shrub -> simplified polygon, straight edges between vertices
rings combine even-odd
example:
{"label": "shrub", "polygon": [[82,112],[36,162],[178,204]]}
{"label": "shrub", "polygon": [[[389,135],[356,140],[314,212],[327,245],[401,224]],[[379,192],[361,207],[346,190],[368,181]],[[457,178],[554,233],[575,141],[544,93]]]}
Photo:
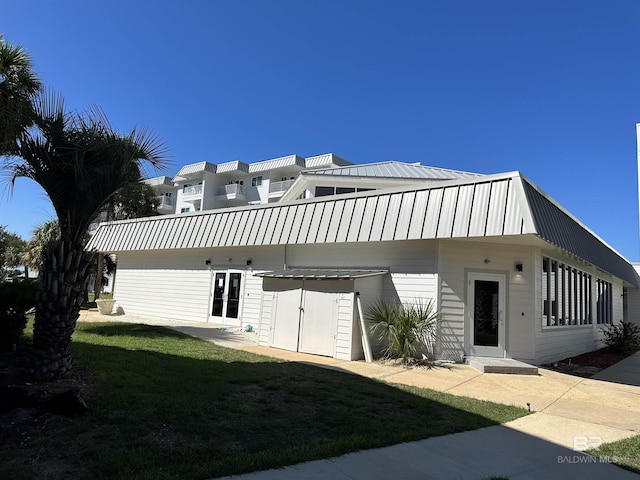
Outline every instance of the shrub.
{"label": "shrub", "polygon": [[620,323],[608,325],[607,327],[602,329],[604,336],[604,342],[611,352],[623,354],[630,354],[640,350],[640,327],[634,323],[622,321]]}
{"label": "shrub", "polygon": [[5,351],[10,351],[15,349],[19,342],[27,322],[27,317],[26,312],[34,306],[38,290],[38,280],[24,279],[11,282],[4,282],[0,283],[0,350]]}
{"label": "shrub", "polygon": [[388,358],[401,358],[403,363],[408,363],[410,357],[415,356],[419,349],[432,354],[439,314],[435,309],[433,301],[425,303],[418,301],[412,304],[403,304],[379,298],[368,307],[365,318],[371,326],[371,331],[385,347],[384,355]]}

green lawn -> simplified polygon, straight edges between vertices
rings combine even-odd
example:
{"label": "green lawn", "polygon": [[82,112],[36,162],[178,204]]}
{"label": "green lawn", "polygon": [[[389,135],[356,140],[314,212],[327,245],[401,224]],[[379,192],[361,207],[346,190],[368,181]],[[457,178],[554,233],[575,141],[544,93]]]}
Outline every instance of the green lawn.
{"label": "green lawn", "polygon": [[602,458],[614,463],[621,467],[636,473],[640,473],[640,435],[601,445],[598,449],[587,451],[591,455]]}
{"label": "green lawn", "polygon": [[43,478],[43,470],[54,468],[55,478],[128,479],[203,479],[264,469],[338,455],[361,449],[377,447],[498,424],[515,419],[527,413],[524,409],[459,397],[424,389],[391,385],[354,375],[297,363],[290,363],[218,346],[160,327],[111,323],[107,324],[79,324],[74,337],[73,351],[76,364],[91,373],[97,386],[88,401],[91,413],[62,425],[55,438],[33,438],[31,452],[38,452],[36,458],[23,459],[18,448],[15,457],[2,462],[0,478]]}

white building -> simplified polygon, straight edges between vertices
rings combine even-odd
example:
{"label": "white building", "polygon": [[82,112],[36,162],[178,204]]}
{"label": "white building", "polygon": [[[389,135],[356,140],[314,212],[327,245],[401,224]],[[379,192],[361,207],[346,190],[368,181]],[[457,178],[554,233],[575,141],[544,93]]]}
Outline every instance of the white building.
{"label": "white building", "polygon": [[[465,356],[509,357],[538,365],[599,348],[602,328],[627,316],[625,292],[637,293],[640,279],[631,264],[519,172],[485,175],[391,162],[373,164],[300,171],[278,203],[268,203],[270,189],[259,190],[253,198],[245,191],[246,203],[255,201],[261,204],[224,208],[205,203],[204,191],[212,191],[216,200],[232,201],[233,187],[219,195],[221,186],[237,185],[236,196],[248,180],[259,176],[256,170],[206,189],[206,165],[201,165],[203,195],[199,204],[203,211],[101,224],[89,247],[117,254],[119,267],[114,296],[125,313],[144,314],[182,320],[255,327],[262,345],[344,359],[363,358],[358,300],[366,310],[367,304],[379,297],[406,302],[433,300],[441,314],[436,352],[439,357],[457,360]],[[177,209],[196,204],[178,195]],[[189,172],[182,172],[180,184],[192,183]],[[289,165],[298,165],[299,157],[291,157]],[[269,167],[269,185],[276,183]]]}
{"label": "white building", "polygon": [[157,177],[144,181],[156,189],[160,198],[159,214],[187,213],[234,206],[262,204],[279,201],[303,171],[308,172],[317,169],[329,169],[352,164],[336,155],[330,153],[306,158],[293,155],[248,164],[240,161],[226,162],[218,165],[205,161],[183,166],[172,180],[167,177]]}

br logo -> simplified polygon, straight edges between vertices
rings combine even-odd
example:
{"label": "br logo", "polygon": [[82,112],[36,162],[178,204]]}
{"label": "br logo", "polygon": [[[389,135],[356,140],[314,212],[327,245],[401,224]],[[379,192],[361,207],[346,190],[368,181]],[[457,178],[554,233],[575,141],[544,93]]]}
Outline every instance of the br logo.
{"label": "br logo", "polygon": [[583,451],[591,449],[598,449],[602,444],[602,438],[598,436],[573,436],[573,449],[576,451]]}

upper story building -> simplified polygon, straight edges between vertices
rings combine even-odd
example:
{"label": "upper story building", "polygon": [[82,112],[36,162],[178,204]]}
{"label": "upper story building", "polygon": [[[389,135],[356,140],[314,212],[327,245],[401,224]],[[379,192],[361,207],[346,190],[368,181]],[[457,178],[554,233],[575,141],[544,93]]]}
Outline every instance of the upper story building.
{"label": "upper story building", "polygon": [[482,175],[472,173],[393,161],[356,165],[332,153],[306,157],[292,155],[248,164],[240,161],[226,162],[218,165],[205,161],[183,166],[174,177],[157,177],[144,181],[155,188],[160,198],[159,214],[178,214],[229,207],[260,204],[358,192],[405,185],[418,182],[429,183],[476,177]]}
{"label": "upper story building", "polygon": [[167,177],[157,177],[144,181],[155,188],[161,198],[159,213],[163,214],[184,213],[236,206],[271,203],[280,200],[303,171],[311,171],[315,169],[331,169],[351,165],[348,161],[334,154],[330,153],[305,158],[297,155],[292,155],[248,164],[240,161],[226,162],[218,165],[205,161],[183,166],[172,180]]}

